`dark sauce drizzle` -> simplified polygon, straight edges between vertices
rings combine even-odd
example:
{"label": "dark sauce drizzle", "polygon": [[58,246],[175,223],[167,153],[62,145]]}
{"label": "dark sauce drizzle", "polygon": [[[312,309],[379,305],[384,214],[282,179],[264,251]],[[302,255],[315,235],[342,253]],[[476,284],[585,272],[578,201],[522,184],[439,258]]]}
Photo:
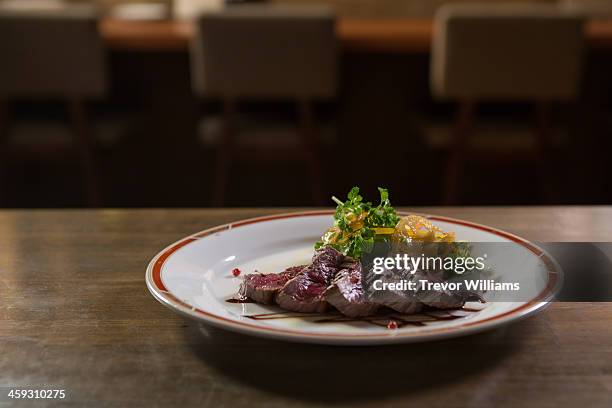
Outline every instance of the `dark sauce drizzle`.
{"label": "dark sauce drizzle", "polygon": [[390,320],[396,322],[398,327],[409,326],[421,327],[432,322],[453,320],[464,317],[466,315],[454,315],[451,312],[460,310],[466,312],[478,313],[480,309],[466,308],[447,310],[445,314],[435,313],[430,314],[426,312],[413,315],[385,314],[355,318],[347,317],[343,315],[293,313],[291,312],[276,312],[248,315],[243,316],[255,320],[272,320],[292,318],[308,318],[313,319],[312,322],[319,323],[340,323],[365,322],[382,327],[387,327]]}
{"label": "dark sauce drizzle", "polygon": [[[447,310],[438,310],[411,315],[404,315],[395,313],[391,313],[355,318],[348,317],[340,314],[319,314],[292,312],[276,312],[248,315],[242,316],[254,320],[272,320],[294,318],[304,318],[313,319],[312,322],[319,323],[342,323],[365,322],[382,327],[387,327],[390,321],[396,322],[398,327],[409,326],[421,327],[432,322],[453,320],[467,316],[464,314],[452,314],[453,311],[460,311],[472,313],[477,313],[483,309],[467,307]],[[227,299],[226,302],[236,304],[257,303],[247,297],[239,296],[241,297]]]}
{"label": "dark sauce drizzle", "polygon": [[226,302],[231,303],[255,303],[254,301],[247,297],[240,296],[237,298],[231,298],[226,300]]}

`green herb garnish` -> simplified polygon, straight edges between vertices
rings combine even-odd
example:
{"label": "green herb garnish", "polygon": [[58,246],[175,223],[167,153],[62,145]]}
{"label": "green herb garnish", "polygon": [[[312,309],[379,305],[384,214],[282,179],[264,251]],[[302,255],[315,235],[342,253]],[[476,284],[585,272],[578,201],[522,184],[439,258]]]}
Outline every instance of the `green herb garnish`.
{"label": "green herb garnish", "polygon": [[321,240],[314,245],[316,249],[326,245],[331,246],[342,253],[355,259],[359,259],[363,251],[369,251],[376,240],[386,240],[393,232],[399,220],[395,210],[391,205],[387,189],[379,188],[380,196],[380,204],[375,207],[369,202],[364,202],[358,187],[353,187],[344,202],[335,197],[331,197],[337,204],[333,226],[323,235]]}

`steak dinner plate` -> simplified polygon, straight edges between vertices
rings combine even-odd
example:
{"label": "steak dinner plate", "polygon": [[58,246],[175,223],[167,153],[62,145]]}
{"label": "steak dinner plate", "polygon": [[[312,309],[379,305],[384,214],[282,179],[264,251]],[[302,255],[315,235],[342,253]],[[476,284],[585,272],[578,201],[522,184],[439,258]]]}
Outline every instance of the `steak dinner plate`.
{"label": "steak dinner plate", "polygon": [[[494,266],[496,274],[502,279],[509,276],[529,287],[528,297],[520,301],[488,301],[484,303],[467,303],[463,309],[448,311],[437,311],[404,317],[399,327],[387,324],[390,318],[385,316],[363,319],[349,319],[333,312],[321,314],[303,314],[284,311],[277,307],[233,301],[245,274],[256,272],[279,272],[290,266],[308,264],[314,251],[313,245],[333,222],[333,211],[311,211],[268,216],[250,219],[219,226],[189,236],[169,246],[152,259],[146,271],[146,282],[150,291],[157,300],[174,311],[209,325],[249,335],[296,342],[343,345],[392,344],[425,341],[461,336],[495,328],[529,316],[541,310],[549,303],[560,280],[559,267],[547,253],[527,240],[497,229],[465,221],[440,216],[424,215],[442,230],[455,232],[457,239],[472,242],[504,243],[506,256],[521,260],[521,268]],[[240,276],[234,276],[236,267],[240,272]]]}

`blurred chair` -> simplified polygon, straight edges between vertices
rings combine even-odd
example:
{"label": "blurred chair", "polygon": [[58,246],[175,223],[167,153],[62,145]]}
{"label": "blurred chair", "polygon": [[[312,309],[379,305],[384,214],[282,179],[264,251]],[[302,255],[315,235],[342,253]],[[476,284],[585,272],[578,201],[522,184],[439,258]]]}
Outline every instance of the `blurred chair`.
{"label": "blurred chair", "polygon": [[[223,133],[216,147],[216,157],[214,205],[224,204],[231,162],[238,157],[247,160],[304,160],[309,167],[310,185],[315,202],[320,203],[322,199],[319,151],[320,138],[316,131],[313,103],[317,100],[331,99],[336,95],[337,79],[337,51],[334,15],[330,9],[319,7],[280,7],[265,5],[253,6],[232,6],[220,11],[201,15],[197,20],[197,30],[192,46],[192,77],[194,91],[200,96],[221,99],[223,106]],[[297,143],[293,145],[277,140],[267,141],[262,136],[249,142],[242,140],[236,125],[237,101],[268,101],[285,100],[296,101],[299,117],[299,130],[297,134]]]}
{"label": "blurred chair", "polygon": [[[74,134],[69,150],[75,150],[81,162],[89,205],[96,206],[99,202],[99,190],[85,100],[102,97],[107,89],[104,47],[98,29],[97,13],[95,8],[79,5],[62,8],[26,11],[0,7],[0,95],[0,102],[4,108],[0,118],[0,165],[5,166],[7,160],[23,152],[11,150],[8,105],[11,100],[61,100],[66,102]],[[50,148],[37,143],[36,150],[47,158]]]}
{"label": "blurred chair", "polygon": [[612,0],[559,0],[558,4],[562,10],[577,12],[587,17],[594,18],[608,18],[612,17]]}
{"label": "blurred chair", "polygon": [[572,13],[565,13],[553,6],[529,5],[454,4],[442,7],[436,15],[430,77],[433,95],[439,98],[459,101],[457,115],[452,137],[450,154],[445,177],[445,201],[449,204],[455,203],[458,187],[458,180],[467,156],[475,154],[468,147],[468,138],[471,132],[476,104],[480,102],[505,102],[518,101],[533,102],[535,109],[537,149],[534,153],[540,165],[542,178],[546,167],[546,162],[550,148],[551,126],[550,109],[553,102],[570,101],[578,95],[580,81],[583,49],[583,20]]}

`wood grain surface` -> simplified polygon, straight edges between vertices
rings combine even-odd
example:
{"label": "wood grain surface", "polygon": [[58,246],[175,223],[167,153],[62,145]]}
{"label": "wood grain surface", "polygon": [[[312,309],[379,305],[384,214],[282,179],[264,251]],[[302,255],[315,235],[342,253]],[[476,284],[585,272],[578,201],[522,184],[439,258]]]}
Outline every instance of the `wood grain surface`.
{"label": "wood grain surface", "polygon": [[[253,338],[209,328],[200,328],[197,323],[184,319],[157,303],[145,288],[144,273],[148,261],[165,246],[186,235],[222,223],[284,210],[235,209],[205,210],[80,210],[0,211],[0,386],[65,388],[68,393],[67,406],[163,406],[234,407],[339,406],[514,407],[612,407],[612,303],[556,303],[541,314],[502,329],[460,339],[390,347],[333,347],[293,344]],[[500,208],[430,208],[417,210],[456,217],[499,227],[533,240],[609,241],[612,236],[612,207],[572,207]],[[40,401],[30,406],[53,405],[47,401]]]}

